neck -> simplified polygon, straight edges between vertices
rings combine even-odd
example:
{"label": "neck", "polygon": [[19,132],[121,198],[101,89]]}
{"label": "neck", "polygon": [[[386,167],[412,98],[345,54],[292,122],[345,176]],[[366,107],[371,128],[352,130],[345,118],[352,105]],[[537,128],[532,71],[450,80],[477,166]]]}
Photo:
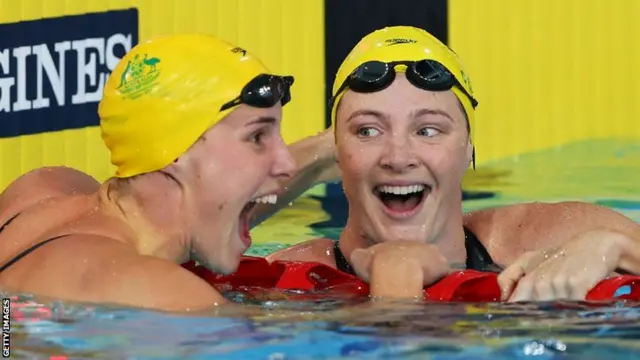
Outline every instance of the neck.
{"label": "neck", "polygon": [[[161,258],[177,263],[189,261],[190,247],[189,237],[181,217],[179,215],[179,192],[168,189],[151,176],[145,175],[131,180],[111,179],[102,185],[99,192],[101,207],[108,216],[115,218],[126,225],[126,241],[134,246],[139,254]],[[168,191],[157,191],[163,188]]]}
{"label": "neck", "polygon": [[[466,259],[465,236],[463,226],[463,216],[461,208],[455,211],[451,211],[447,218],[446,222],[438,234],[431,234],[425,239],[425,243],[437,245],[440,251],[449,261],[452,266],[457,267],[464,266]],[[376,244],[375,239],[369,238],[365,233],[361,225],[354,221],[354,217],[349,216],[349,219],[339,238],[339,246],[346,259],[349,260],[352,252],[356,249],[361,248],[366,248]]]}

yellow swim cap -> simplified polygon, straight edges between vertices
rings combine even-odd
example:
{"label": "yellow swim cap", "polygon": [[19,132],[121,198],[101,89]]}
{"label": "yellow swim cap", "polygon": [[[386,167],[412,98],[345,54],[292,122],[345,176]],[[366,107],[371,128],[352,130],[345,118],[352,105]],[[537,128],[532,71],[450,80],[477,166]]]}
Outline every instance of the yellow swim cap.
{"label": "yellow swim cap", "polygon": [[[344,92],[339,93],[344,82],[356,68],[368,61],[379,61],[383,62],[404,61],[434,60],[442,64],[457,80],[464,87],[464,91],[455,86],[451,89],[461,102],[468,118],[471,130],[474,130],[474,107],[470,98],[465,93],[473,97],[473,91],[470,80],[463,69],[461,61],[453,51],[429,33],[421,29],[408,26],[394,26],[374,31],[360,40],[341,65],[337,73],[333,86],[332,120],[335,124],[335,119],[337,106]],[[398,67],[397,71],[404,71],[407,69]]]}
{"label": "yellow swim cap", "polygon": [[162,37],[137,45],[121,60],[106,83],[103,98],[99,105],[100,125],[103,139],[111,154],[111,163],[117,167],[116,176],[123,178],[159,170],[167,166],[180,156],[211,127],[231,112],[233,108],[221,111],[221,106],[239,96],[244,86],[259,74],[270,73],[262,63],[243,49],[211,36],[191,34]]}

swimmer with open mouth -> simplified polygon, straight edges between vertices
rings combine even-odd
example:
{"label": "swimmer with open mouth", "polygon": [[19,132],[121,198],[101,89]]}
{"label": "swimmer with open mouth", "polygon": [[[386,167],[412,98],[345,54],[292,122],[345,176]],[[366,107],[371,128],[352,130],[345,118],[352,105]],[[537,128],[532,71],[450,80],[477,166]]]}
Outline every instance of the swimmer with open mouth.
{"label": "swimmer with open mouth", "polygon": [[432,284],[456,268],[500,272],[498,280],[502,290],[502,299],[510,301],[572,299],[581,301],[593,286],[616,271],[640,273],[640,225],[616,212],[606,208],[578,202],[520,204],[463,214],[461,185],[464,174],[475,159],[474,136],[476,99],[468,76],[456,54],[440,41],[422,29],[406,26],[395,26],[374,31],[363,38],[352,50],[339,68],[333,87],[331,106],[336,156],[349,209],[347,224],[337,242],[329,239],[315,239],[269,255],[267,260],[317,261],[358,276],[369,282],[372,296],[421,297],[423,286]]}
{"label": "swimmer with open mouth", "polygon": [[0,268],[0,285],[8,289],[56,299],[118,304],[176,311],[205,309],[225,300],[213,287],[179,265],[195,259],[213,271],[226,274],[235,271],[242,255],[251,245],[249,226],[258,205],[274,205],[281,194],[282,183],[290,180],[296,171],[296,165],[280,134],[282,107],[290,101],[293,77],[273,75],[257,58],[231,44],[211,36],[190,34],[161,37],[136,46],[121,61],[108,80],[99,109],[101,134],[117,170],[115,176],[101,184],[86,174],[67,168],[44,168],[27,173],[10,185],[0,196]]}

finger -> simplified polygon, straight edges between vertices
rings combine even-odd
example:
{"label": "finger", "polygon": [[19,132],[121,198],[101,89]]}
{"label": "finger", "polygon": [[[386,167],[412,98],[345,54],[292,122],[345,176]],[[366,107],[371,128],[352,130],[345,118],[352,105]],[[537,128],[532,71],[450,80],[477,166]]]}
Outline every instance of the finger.
{"label": "finger", "polygon": [[352,267],[358,276],[359,277],[366,282],[370,282],[370,271],[371,265],[373,258],[371,251],[364,249],[355,249],[352,253],[350,259]]}
{"label": "finger", "polygon": [[552,279],[547,275],[543,273],[537,273],[533,280],[533,291],[532,296],[529,300],[540,301],[550,301],[555,299],[556,297],[554,286],[552,284]]}
{"label": "finger", "polygon": [[553,256],[541,263],[536,271],[534,286],[533,300],[544,301],[549,301],[567,299],[569,291],[567,276],[567,271],[563,271],[566,267],[566,262],[564,258]]}
{"label": "finger", "polygon": [[583,287],[579,288],[571,289],[568,299],[570,300],[577,301],[585,301],[588,293],[591,289],[590,287]]}
{"label": "finger", "polygon": [[499,274],[497,279],[501,292],[501,301],[505,301],[513,291],[514,288],[518,281],[525,275],[525,271],[521,264],[515,263],[510,266],[503,271]]}
{"label": "finger", "polygon": [[[588,271],[584,266],[584,260],[580,259],[564,257],[563,255],[563,260],[556,266],[550,269],[551,273],[555,274],[553,281],[554,287],[556,290],[556,299],[579,300],[583,300],[592,284],[596,284],[591,279],[598,279],[594,267],[589,268],[595,271]],[[582,267],[584,271],[577,270]]]}
{"label": "finger", "polygon": [[498,277],[498,283],[501,290],[501,300],[504,301],[512,294],[514,288],[519,280],[532,268],[538,263],[536,253],[534,252],[529,252],[521,256],[513,263],[500,273]]}
{"label": "finger", "polygon": [[448,275],[451,271],[451,267],[446,257],[435,247],[431,247],[427,248],[421,249],[421,254],[418,258],[420,264],[424,275],[423,278],[423,285],[430,285]]}
{"label": "finger", "polygon": [[567,286],[569,299],[578,301],[585,300],[588,293],[599,281],[606,277],[606,269],[602,272],[592,268],[591,271],[586,271],[575,273],[567,278]]}
{"label": "finger", "polygon": [[[584,300],[588,292],[594,286],[603,278],[607,275],[608,268],[604,266],[597,266],[600,264],[590,264],[587,267],[584,259],[577,257],[563,257],[562,260],[555,263],[558,265],[549,268],[551,274],[555,274],[553,282],[556,289],[557,287],[556,295],[559,300],[561,298],[571,300]],[[562,293],[561,288],[565,290]]]}
{"label": "finger", "polygon": [[578,301],[585,300],[588,292],[593,286],[590,281],[587,280],[581,276],[572,276],[567,279],[568,296],[567,297],[568,299]]}
{"label": "finger", "polygon": [[565,272],[558,271],[554,271],[555,275],[550,281],[554,296],[551,298],[548,297],[540,300],[546,301],[544,300],[566,300],[570,298],[570,286],[568,278]]}
{"label": "finger", "polygon": [[515,289],[512,294],[508,301],[511,302],[528,301],[532,300],[533,292],[533,284],[534,284],[532,276],[525,276],[520,279],[515,287]]}

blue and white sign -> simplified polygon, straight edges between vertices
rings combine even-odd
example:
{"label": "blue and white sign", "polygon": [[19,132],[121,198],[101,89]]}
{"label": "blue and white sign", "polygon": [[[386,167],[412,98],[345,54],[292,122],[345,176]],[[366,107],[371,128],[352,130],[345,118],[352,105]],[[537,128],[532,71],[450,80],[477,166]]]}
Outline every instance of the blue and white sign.
{"label": "blue and white sign", "polygon": [[138,43],[138,9],[128,9],[4,24],[0,24],[0,137],[11,137],[99,125],[97,107],[102,95],[106,80],[125,53]]}

